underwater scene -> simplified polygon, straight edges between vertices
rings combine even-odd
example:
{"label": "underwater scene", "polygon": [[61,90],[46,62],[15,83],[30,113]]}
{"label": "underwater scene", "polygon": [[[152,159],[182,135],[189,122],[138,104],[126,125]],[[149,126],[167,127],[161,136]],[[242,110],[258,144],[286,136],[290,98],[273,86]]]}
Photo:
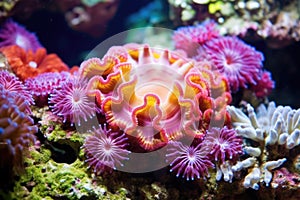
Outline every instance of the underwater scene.
{"label": "underwater scene", "polygon": [[136,200],[248,200],[259,199],[266,200],[300,200],[300,1],[293,0],[0,0],[0,200]]}

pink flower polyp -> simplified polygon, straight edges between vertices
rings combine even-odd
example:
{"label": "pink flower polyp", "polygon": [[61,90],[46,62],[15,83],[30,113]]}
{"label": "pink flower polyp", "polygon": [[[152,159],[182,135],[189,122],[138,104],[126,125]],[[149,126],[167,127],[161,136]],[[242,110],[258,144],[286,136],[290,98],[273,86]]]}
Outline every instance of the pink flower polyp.
{"label": "pink flower polyp", "polygon": [[168,163],[169,161],[170,163],[171,161],[170,166],[171,167],[170,172],[177,172],[176,176],[179,177],[180,175],[188,180],[194,180],[195,178],[199,179],[200,177],[204,177],[209,174],[208,173],[208,169],[213,167],[214,166],[212,162],[210,160],[208,156],[208,148],[200,143],[196,147],[183,144],[180,142],[172,142],[169,147],[168,150],[169,153],[166,155]]}
{"label": "pink flower polyp", "polygon": [[191,57],[196,55],[196,49],[197,49],[204,44],[214,38],[216,38],[220,36],[220,34],[218,30],[215,22],[211,21],[207,21],[207,22],[193,26],[179,27],[174,33],[172,39],[174,40],[175,46],[177,49],[181,49],[185,51]]}
{"label": "pink flower polyp", "polygon": [[[19,96],[23,99],[23,100],[28,102],[28,106],[34,104],[34,101],[32,96],[28,90],[28,89],[19,79],[19,78],[11,74],[7,71],[3,71],[5,70],[1,71],[0,72],[0,85],[4,87],[2,88],[7,92],[11,94],[16,97]],[[29,106],[27,110],[30,109]]]}
{"label": "pink flower polyp", "polygon": [[17,45],[21,47],[26,50],[31,50],[36,51],[39,47],[40,49],[41,45],[38,40],[35,34],[28,31],[22,26],[10,19],[4,23],[0,29],[0,47],[13,45]]}
{"label": "pink flower polyp", "polygon": [[264,71],[262,74],[260,79],[256,85],[253,85],[250,89],[255,92],[256,97],[261,98],[263,98],[267,96],[271,93],[275,86],[275,82],[273,81],[271,77],[271,73],[267,71]]}
{"label": "pink flower polyp", "polygon": [[206,53],[211,60],[221,73],[225,74],[230,84],[231,88],[234,92],[241,88],[246,88],[250,85],[255,85],[260,78],[262,71],[262,67],[263,55],[252,47],[246,44],[241,40],[235,37],[219,37],[221,38],[214,39],[206,43],[204,47]]}
{"label": "pink flower polyp", "polygon": [[185,135],[202,138],[206,132],[199,131],[199,121],[202,119],[204,110],[212,107],[211,89],[214,88],[219,91],[227,92],[227,85],[226,80],[219,76],[218,72],[213,72],[206,68],[200,68],[191,60],[185,57],[180,57],[177,53],[162,49],[151,48],[147,45],[130,44],[124,46],[112,47],[107,54],[102,60],[94,58],[82,63],[80,71],[81,76],[89,77],[88,89],[95,95],[99,105],[101,105],[103,111],[110,126],[119,128],[129,135],[137,138],[140,145],[147,150],[153,150],[164,145],[170,140],[175,140]]}
{"label": "pink flower polyp", "polygon": [[211,148],[210,153],[214,159],[215,161],[219,161],[222,163],[226,160],[230,159],[235,159],[238,155],[242,153],[242,139],[237,135],[235,130],[233,129],[229,129],[225,127],[221,129],[219,128],[213,128],[209,130],[204,141],[206,145],[210,148]]}
{"label": "pink flower polyp", "polygon": [[46,72],[48,73],[43,73],[35,77],[26,79],[25,81],[25,85],[33,96],[33,97],[35,101],[36,105],[41,107],[48,104],[47,103],[49,94],[53,92],[56,89],[60,88],[63,84],[63,83],[67,81],[71,76],[69,72]]}
{"label": "pink flower polyp", "polygon": [[86,162],[88,162],[90,166],[94,168],[94,173],[100,174],[106,171],[106,170],[111,171],[111,169],[116,170],[118,166],[119,168],[125,164],[121,163],[125,160],[128,160],[128,154],[131,152],[127,150],[126,151],[127,141],[125,134],[120,134],[116,132],[112,132],[104,127],[104,129],[100,128],[94,130],[94,134],[86,138],[85,143],[83,147],[85,151],[87,158]]}
{"label": "pink flower polyp", "polygon": [[82,79],[78,77],[74,76],[75,77],[70,78],[62,84],[61,88],[54,89],[50,96],[49,101],[50,107],[53,113],[63,118],[63,123],[67,122],[71,123],[71,125],[75,124],[76,125],[81,126],[82,122],[86,122],[90,119],[94,118],[97,115],[95,114],[100,112],[100,110],[95,103],[93,97],[88,96],[88,91],[86,87],[87,84],[86,80]]}

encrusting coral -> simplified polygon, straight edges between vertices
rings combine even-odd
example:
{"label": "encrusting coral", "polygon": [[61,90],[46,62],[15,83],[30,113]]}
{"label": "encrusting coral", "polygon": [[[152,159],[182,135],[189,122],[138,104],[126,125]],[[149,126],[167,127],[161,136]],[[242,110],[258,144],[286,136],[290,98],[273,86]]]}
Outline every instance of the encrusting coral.
{"label": "encrusting coral", "polygon": [[263,40],[272,48],[281,48],[291,44],[300,40],[299,29],[300,31],[299,14],[299,3],[297,0],[283,1],[255,0],[243,1],[245,0],[235,0],[233,1],[221,0],[168,0],[170,12],[170,19],[177,25],[188,25],[200,23],[207,18],[216,20],[219,26],[220,32],[224,35],[228,35],[237,36],[248,39],[256,40],[258,39]]}

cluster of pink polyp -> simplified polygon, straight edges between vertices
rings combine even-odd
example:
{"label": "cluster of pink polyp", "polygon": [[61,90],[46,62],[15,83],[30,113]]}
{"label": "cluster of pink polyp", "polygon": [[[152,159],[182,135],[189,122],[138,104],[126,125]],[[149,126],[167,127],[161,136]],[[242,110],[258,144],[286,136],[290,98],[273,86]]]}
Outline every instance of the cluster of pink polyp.
{"label": "cluster of pink polyp", "polygon": [[[13,77],[3,74],[2,79],[4,89],[18,93],[23,87],[30,91],[24,98],[30,97],[29,102],[35,101],[37,106],[49,106],[51,112],[67,124],[81,126],[89,124],[89,120],[96,119],[101,119],[101,126],[106,128],[89,127],[83,130],[92,131],[92,135],[86,138],[83,147],[87,157],[87,161],[97,174],[101,173],[110,168],[115,169],[124,165],[123,161],[128,159],[130,151],[145,152],[155,151],[167,145],[166,163],[170,165],[170,171],[189,180],[207,176],[210,169],[229,160],[234,160],[241,152],[241,140],[231,128],[231,122],[226,107],[231,101],[231,92],[251,85],[256,94],[263,95],[269,91],[264,85],[272,86],[270,76],[263,75],[269,77],[268,81],[259,81],[262,71],[263,55],[236,38],[220,36],[216,26],[212,21],[204,24],[193,27],[180,28],[174,35],[175,46],[187,51],[188,57],[180,51],[173,51],[162,48],[155,48],[145,44],[131,44],[111,47],[103,58],[91,58],[82,63],[78,73],[71,74],[66,65],[54,54],[47,54],[45,49],[41,49],[38,43],[33,46],[26,44],[29,50],[18,43],[20,38],[25,41],[27,37],[22,28],[17,30],[20,34],[10,40],[4,36],[10,28],[16,30],[17,24],[8,23],[6,29],[0,32],[0,36],[5,39],[0,50],[6,57],[14,72],[25,85]],[[1,113],[7,114],[6,107],[2,107]],[[28,121],[29,128],[32,121]],[[187,143],[182,141],[191,141]]]}
{"label": "cluster of pink polyp", "polygon": [[27,152],[29,145],[35,142],[35,133],[37,132],[37,128],[34,124],[33,119],[29,115],[31,112],[30,106],[33,102],[33,98],[19,79],[13,75],[6,71],[0,71],[0,152],[1,156],[0,163],[0,171],[1,177],[0,185],[7,184],[7,181],[11,181],[13,175],[22,171],[23,167],[23,155]]}
{"label": "cluster of pink polyp", "polygon": [[[174,33],[173,38],[175,43],[175,47],[186,51],[188,55],[200,61],[206,60],[209,62],[225,76],[226,76],[229,82],[231,91],[236,92],[241,89],[250,88],[258,98],[262,98],[268,96],[274,87],[274,83],[271,78],[270,73],[264,70],[262,63],[264,59],[263,55],[252,47],[253,46],[248,45],[238,38],[230,36],[223,36],[219,34],[215,23],[211,21],[194,26],[189,26],[180,28]],[[197,32],[201,29],[201,34]]]}
{"label": "cluster of pink polyp", "polygon": [[[178,175],[190,180],[208,175],[208,170],[214,166],[215,159],[220,158],[221,163],[227,160],[234,160],[241,151],[241,139],[237,137],[234,130],[230,129],[231,125],[230,118],[225,107],[232,101],[227,78],[218,71],[213,69],[209,62],[200,62],[182,55],[175,51],[151,47],[146,44],[126,44],[128,45],[111,47],[103,59],[91,58],[82,63],[79,70],[80,77],[89,79],[87,88],[89,96],[94,96],[104,115],[108,126],[112,130],[104,137],[99,137],[100,133],[104,135],[103,131],[98,131],[93,135],[87,138],[84,147],[86,153],[91,166],[103,173],[106,161],[111,166],[120,165],[121,159],[125,160],[124,152],[119,149],[129,148],[133,151],[141,149],[145,152],[156,151],[167,144],[166,162],[170,164],[170,171],[175,171]],[[122,142],[117,145],[112,142],[117,139]],[[211,129],[210,125],[220,127],[219,129]],[[182,142],[187,140],[191,140],[190,145]],[[106,156],[106,159],[102,159],[98,156]],[[128,140],[123,139],[126,135]],[[216,140],[211,139],[216,136]],[[118,152],[122,154],[118,156]]]}
{"label": "cluster of pink polyp", "polygon": [[[274,85],[270,73],[263,69],[263,55],[252,47],[236,37],[221,36],[215,24],[211,21],[195,26],[179,28],[174,34],[175,48],[186,51],[186,56],[179,51],[173,51],[150,47],[145,44],[131,44],[111,47],[103,59],[93,58],[83,62],[80,67],[79,75],[89,79],[88,86],[88,94],[94,96],[103,113],[110,128],[117,133],[124,133],[129,139],[123,144],[122,148],[130,146],[130,150],[134,150],[136,145],[148,152],[156,150],[167,145],[166,161],[170,166],[170,171],[188,180],[207,177],[211,168],[224,168],[229,163],[234,164],[242,153],[242,139],[231,126],[230,118],[225,108],[231,101],[231,92],[237,92],[248,88],[258,98],[263,98],[269,95]],[[100,159],[91,159],[91,155],[95,149],[88,144],[94,139],[90,136],[84,147],[88,153],[91,166],[102,166]],[[191,142],[186,143],[186,138],[192,138]],[[98,155],[101,150],[98,148],[94,155]]]}

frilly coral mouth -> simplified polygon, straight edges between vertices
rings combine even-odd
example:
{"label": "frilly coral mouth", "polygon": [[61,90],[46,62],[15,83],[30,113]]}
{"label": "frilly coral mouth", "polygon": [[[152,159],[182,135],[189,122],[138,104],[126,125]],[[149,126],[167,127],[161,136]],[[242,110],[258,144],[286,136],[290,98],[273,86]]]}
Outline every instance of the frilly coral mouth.
{"label": "frilly coral mouth", "polygon": [[[215,108],[214,101],[211,96],[213,93],[221,96],[228,91],[228,85],[225,78],[221,76],[218,72],[214,72],[207,66],[202,66],[194,61],[183,56],[174,51],[149,47],[149,45],[129,44],[124,46],[112,47],[103,59],[92,58],[84,62],[81,66],[80,72],[82,76],[91,78],[88,84],[89,91],[97,97],[98,102],[106,116],[107,121],[112,127],[116,127],[122,130],[127,134],[136,137],[143,148],[147,150],[153,150],[161,146],[171,140],[176,140],[186,135],[199,138],[203,138],[205,131],[199,130],[199,123],[204,116],[212,116],[207,114],[203,115],[206,110]],[[225,105],[231,100],[227,95]]]}

